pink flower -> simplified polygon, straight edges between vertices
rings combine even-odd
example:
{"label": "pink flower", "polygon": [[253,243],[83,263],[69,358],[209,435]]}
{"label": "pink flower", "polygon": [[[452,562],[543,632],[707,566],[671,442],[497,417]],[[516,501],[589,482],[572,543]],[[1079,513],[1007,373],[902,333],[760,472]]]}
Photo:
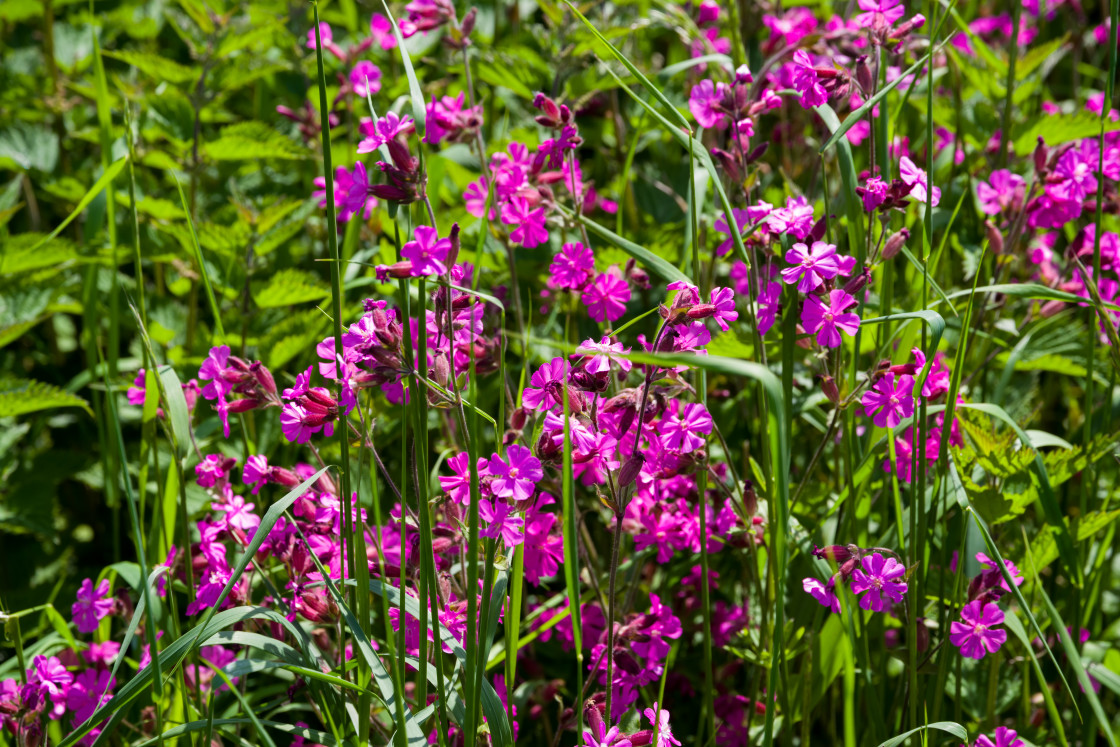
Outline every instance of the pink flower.
{"label": "pink flower", "polygon": [[507,451],[508,463],[495,453],[489,461],[489,472],[493,478],[491,483],[493,492],[496,496],[508,498],[516,502],[528,501],[532,496],[537,483],[543,478],[543,471],[540,460],[533,456],[529,449],[519,444],[511,444]]}
{"label": "pink flower", "polygon": [[735,308],[734,292],[731,288],[717,287],[710,291],[710,303],[717,308],[712,316],[721,330],[728,331],[729,327],[728,322],[737,320],[739,315]]}
{"label": "pink flower", "polygon": [[400,135],[413,132],[415,128],[413,119],[406,115],[402,117],[393,112],[389,112],[384,116],[373,122],[367,119],[363,121],[362,131],[365,136],[358,146],[357,150],[358,154],[366,154],[376,150],[386,143],[395,139]]}
{"label": "pink flower", "polygon": [[663,747],[678,746],[682,743],[674,737],[669,721],[670,719],[670,712],[659,708],[656,700],[651,708],[644,709],[643,713],[649,720],[653,729],[657,731],[657,739],[656,744],[652,747]]}
{"label": "pink flower", "polygon": [[[1016,565],[1012,561],[1004,559],[1004,564],[1016,586],[1020,586],[1024,583],[1024,579]],[[990,558],[982,552],[978,552],[975,557],[978,562],[986,569],[994,570],[998,567],[996,561]],[[1007,582],[1000,573],[1000,579],[999,583],[1005,592],[1010,592],[1011,590]]]}
{"label": "pink flower", "polygon": [[768,228],[775,233],[782,234],[788,233],[801,241],[808,236],[813,224],[813,209],[804,196],[796,198],[788,198],[786,207],[772,209],[766,217]]}
{"label": "pink flower", "polygon": [[548,240],[548,232],[546,226],[545,212],[543,206],[532,209],[528,201],[521,197],[515,197],[502,208],[501,219],[504,224],[516,226],[511,232],[510,237],[511,241],[526,248],[533,248]]}
{"label": "pink flower", "polygon": [[861,194],[864,207],[866,211],[870,211],[876,208],[886,200],[889,186],[885,181],[878,177],[871,177],[867,182]]}
{"label": "pink flower", "polygon": [[723,83],[714,83],[710,80],[704,80],[692,87],[689,100],[689,108],[698,123],[705,129],[715,128],[722,129],[727,126],[727,118],[725,113],[720,110],[720,102],[727,90],[727,86]]}
{"label": "pink flower", "polygon": [[35,657],[31,668],[28,672],[28,684],[37,686],[39,691],[50,695],[52,700],[57,704],[64,703],[66,697],[74,678],[56,656],[46,657],[41,655]]}
{"label": "pink flower", "polygon": [[777,312],[780,308],[781,284],[775,281],[770,281],[759,295],[757,301],[756,317],[759,334],[763,337],[773,325],[776,319]]}
{"label": "pink flower", "polygon": [[914,405],[912,392],[914,384],[913,376],[902,375],[896,388],[894,373],[888,372],[882,376],[870,391],[864,393],[861,402],[865,408],[865,415],[873,418],[874,424],[879,427],[894,428],[904,419],[913,415]]}
{"label": "pink flower", "polygon": [[594,257],[592,251],[580,242],[564,244],[560,252],[555,255],[550,266],[550,276],[548,281],[549,287],[576,290],[584,288],[594,275]]}
{"label": "pink flower", "polygon": [[800,49],[794,52],[792,79],[793,86],[801,95],[799,102],[803,108],[808,109],[825,104],[828,99],[828,94],[818,81],[818,76],[811,59],[804,50]]}
{"label": "pink flower", "polygon": [[73,723],[75,726],[84,723],[101,706],[111,700],[111,691],[115,685],[115,679],[109,671],[105,670],[99,671],[90,669],[80,673],[66,695],[66,708],[74,713]]}
{"label": "pink flower", "polygon": [[862,28],[871,28],[880,17],[885,25],[892,25],[904,15],[904,8],[899,0],[858,0],[858,6],[865,12],[852,19],[855,25]]}
{"label": "pink flower", "polygon": [[798,290],[807,293],[813,291],[822,284],[823,280],[836,277],[845,266],[852,266],[845,259],[836,254],[836,246],[822,241],[815,241],[810,247],[803,243],[794,243],[784,258],[794,266],[781,271],[783,281],[787,284],[797,284]]}
{"label": "pink flower", "polygon": [[1021,200],[1025,190],[1025,183],[1022,177],[1005,169],[1000,169],[992,172],[988,183],[982,182],[978,184],[977,191],[982,207],[982,211],[987,215],[995,215],[1012,206],[1017,199]]}
{"label": "pink flower", "polygon": [[[227,458],[219,454],[211,454],[204,457],[195,467],[197,483],[204,488],[210,488],[226,480],[229,467],[226,464]],[[230,467],[235,463],[230,460]]]}
{"label": "pink flower", "polygon": [[[908,156],[902,156],[899,163],[900,171],[900,177],[903,182],[911,186],[910,196],[920,202],[925,202],[929,199],[928,178],[926,172],[918,168]],[[939,188],[932,187],[932,206],[936,207],[939,203],[941,192]]]}
{"label": "pink flower", "polygon": [[889,604],[900,603],[908,588],[906,582],[896,580],[905,576],[906,568],[898,560],[875,553],[861,557],[862,569],[855,569],[851,578],[851,589],[856,595],[869,592],[858,600],[862,609],[880,612]]}
{"label": "pink flower", "polygon": [[611,362],[616,363],[623,372],[627,372],[633,367],[629,359],[623,357],[631,351],[618,342],[613,342],[609,336],[604,336],[599,342],[589,339],[583,341],[576,349],[576,353],[590,357],[584,366],[584,370],[592,374],[606,373],[610,371]]}
{"label": "pink flower", "polygon": [[349,76],[350,82],[356,95],[362,97],[377,94],[381,89],[381,82],[382,74],[379,68],[370,61],[363,60],[356,63]]}
{"label": "pink flower", "polygon": [[1003,624],[1005,617],[1004,613],[994,601],[981,606],[983,601],[978,599],[968,604],[962,609],[960,622],[951,623],[950,641],[961,650],[962,656],[979,660],[989,653],[995,653],[1006,641],[1008,633],[1004,630],[994,630],[993,626]]}
{"label": "pink flower", "polygon": [[401,250],[401,256],[412,263],[411,276],[416,277],[447,274],[447,268],[444,264],[451,249],[451,241],[447,238],[440,239],[437,230],[429,226],[420,225],[416,227],[413,241],[405,243]]}
{"label": "pink flower", "polygon": [[612,726],[608,729],[605,721],[599,720],[597,724],[597,730],[585,729],[583,737],[583,741],[586,747],[632,747],[632,742],[620,730],[618,726]]}
{"label": "pink flower", "polygon": [[1085,160],[1077,149],[1070,149],[1061,156],[1054,170],[1054,174],[1050,178],[1051,182],[1047,187],[1048,194],[1060,200],[1082,202],[1097,189],[1097,181],[1093,174],[1093,167]]}
{"label": "pink flower", "polygon": [[522,401],[524,407],[531,410],[550,409],[555,406],[563,406],[564,383],[570,371],[570,367],[567,361],[561,357],[555,357],[550,362],[543,365],[534,372],[530,380],[530,386],[524,390]]}
{"label": "pink flower", "polygon": [[143,406],[146,399],[146,390],[145,383],[146,371],[142,367],[138,371],[132,385],[128,389],[126,393],[127,399],[130,404],[136,406]]}
{"label": "pink flower", "polygon": [[[469,503],[470,497],[470,479],[469,456],[465,451],[452,457],[447,460],[447,466],[454,472],[453,476],[440,476],[439,481],[443,489],[453,501],[463,504]],[[479,457],[476,464],[476,473],[479,478],[487,476],[489,461],[483,457]],[[484,488],[488,483],[480,481],[479,485]]]}
{"label": "pink flower", "polygon": [[856,304],[857,300],[841,289],[835,289],[829,292],[829,301],[827,307],[818,296],[809,296],[802,309],[801,322],[806,331],[817,334],[816,340],[819,345],[831,348],[838,347],[842,341],[840,330],[853,337],[860,326],[860,317],[854,313],[845,313],[846,309]]}
{"label": "pink flower", "polygon": [[666,447],[686,453],[692,452],[703,447],[706,442],[705,436],[711,435],[714,425],[712,417],[702,403],[691,403],[684,406],[679,416],[672,416],[661,419],[658,430]]}
{"label": "pink flower", "polygon": [[628,283],[620,275],[617,269],[613,267],[607,272],[599,274],[589,287],[585,289],[581,298],[582,302],[587,306],[590,317],[594,320],[599,322],[608,321],[613,322],[622,316],[625,312],[625,306],[632,296]]}
{"label": "pink flower", "polygon": [[810,577],[803,578],[803,590],[808,593],[822,605],[828,607],[833,613],[841,613],[841,606],[838,598],[834,590],[834,581],[830,579],[827,585],[821,583],[818,579]]}
{"label": "pink flower", "polygon": [[994,741],[985,735],[980,735],[975,743],[975,747],[1020,747],[1024,744],[1023,740],[1018,738],[1016,731],[1002,726],[995,728],[994,737]]}
{"label": "pink flower", "polygon": [[247,485],[253,485],[252,494],[256,495],[264,484],[268,483],[269,467],[266,456],[260,455],[253,455],[248,458],[244,467],[242,475],[243,482]]}
{"label": "pink flower", "polygon": [[397,40],[392,28],[391,22],[384,16],[378,13],[374,13],[371,17],[370,24],[370,33],[374,43],[384,50],[391,50],[397,47]]}
{"label": "pink flower", "polygon": [[481,536],[489,538],[501,537],[507,548],[511,548],[521,544],[524,539],[524,520],[513,512],[508,502],[496,497],[492,502],[484,499],[479,501],[479,516],[483,524]]}
{"label": "pink flower", "polygon": [[95,589],[90,578],[85,578],[82,583],[76,595],[77,600],[72,606],[71,611],[73,620],[77,629],[81,633],[93,633],[98,627],[99,621],[110,614],[114,604],[112,598],[104,598],[110,593],[110,582],[104,578]]}

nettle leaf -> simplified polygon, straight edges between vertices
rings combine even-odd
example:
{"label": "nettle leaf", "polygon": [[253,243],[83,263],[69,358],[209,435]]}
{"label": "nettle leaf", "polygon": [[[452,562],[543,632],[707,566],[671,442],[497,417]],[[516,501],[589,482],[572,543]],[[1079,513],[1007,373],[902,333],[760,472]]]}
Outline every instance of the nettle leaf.
{"label": "nettle leaf", "polygon": [[120,50],[116,51],[102,51],[104,56],[124,62],[152,78],[173,83],[184,83],[196,80],[200,74],[195,70],[155,54],[143,52]]}
{"label": "nettle leaf", "polygon": [[286,269],[277,273],[265,284],[253,284],[252,295],[258,306],[262,308],[274,308],[320,300],[330,295],[330,291],[320,279],[309,273],[294,269]]}
{"label": "nettle leaf", "polygon": [[996,432],[988,419],[984,418],[980,414],[964,410],[958,410],[955,417],[976,447],[975,457],[988,456],[1007,453],[1014,449],[1017,440],[1015,435],[1010,429],[1000,434]]}
{"label": "nettle leaf", "polygon": [[9,238],[3,251],[0,255],[0,276],[6,276],[60,265],[77,260],[80,256],[76,245],[68,239],[57,237],[48,241],[44,244],[38,245],[45,235],[40,233],[24,233]]}
{"label": "nettle leaf", "polygon": [[972,505],[989,524],[999,524],[1015,518],[1023,514],[1028,506],[1037,498],[1037,493],[1032,487],[1024,494],[1015,494],[994,486],[980,486],[965,474],[959,476]]}
{"label": "nettle leaf", "polygon": [[5,378],[0,380],[0,418],[21,415],[44,410],[65,407],[80,407],[92,416],[93,414],[86,400],[53,385],[31,380]]}
{"label": "nettle leaf", "polygon": [[254,160],[265,158],[274,158],[288,160],[300,160],[309,159],[312,155],[310,150],[289,138],[263,122],[252,121],[227,126],[222,129],[219,138],[204,145],[204,153],[209,159],[221,161]]}
{"label": "nettle leaf", "polygon": [[[1019,127],[1014,128],[1014,151],[1018,154],[1029,154],[1036,147],[1038,138],[1042,137],[1046,145],[1052,147],[1084,138],[1099,135],[1101,131],[1101,118],[1096,114],[1085,111],[1075,113],[1055,115],[1045,114],[1033,118]],[[1109,121],[1105,122],[1104,130],[1108,132],[1120,130],[1120,122]]]}

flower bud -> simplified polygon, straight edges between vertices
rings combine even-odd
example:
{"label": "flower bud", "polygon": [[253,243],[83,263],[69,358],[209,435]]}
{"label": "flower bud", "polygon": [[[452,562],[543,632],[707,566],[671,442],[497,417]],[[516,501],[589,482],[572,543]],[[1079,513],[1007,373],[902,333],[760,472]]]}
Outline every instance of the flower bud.
{"label": "flower bud", "polygon": [[812,227],[809,234],[809,238],[813,242],[821,241],[826,234],[828,222],[828,216],[822,216]]}
{"label": "flower bud", "polygon": [[821,387],[822,391],[828,399],[833,405],[837,405],[840,399],[837,385],[834,379],[827,374],[822,376]]}
{"label": "flower bud", "polygon": [[510,416],[510,426],[513,430],[520,431],[524,429],[527,421],[528,414],[525,408],[521,407],[514,409]]}
{"label": "flower bud", "polygon": [[735,72],[735,82],[740,85],[753,83],[754,79],[749,67],[745,64],[738,66]]}
{"label": "flower bud", "polygon": [[910,237],[910,233],[908,229],[904,228],[888,238],[882,250],[882,258],[887,261],[897,255]]}
{"label": "flower bud", "polygon": [[256,361],[250,367],[250,371],[260,388],[269,394],[274,395],[277,393],[275,382],[269,370],[260,361]]}
{"label": "flower bud", "polygon": [[868,61],[868,56],[862,55],[856,59],[855,77],[858,84],[865,93],[873,90],[874,86],[874,79]]}
{"label": "flower bud", "polygon": [[645,457],[640,453],[635,452],[620,469],[618,477],[620,489],[624,488],[635,482],[645,463]]}
{"label": "flower bud", "polygon": [[472,7],[463,18],[460,26],[463,39],[466,42],[474,28],[477,16],[477,7]]}
{"label": "flower bud", "polygon": [[1004,250],[1004,244],[1003,235],[991,220],[985,220],[985,233],[991,249],[995,254],[1002,254]]}
{"label": "flower bud", "polygon": [[748,153],[745,160],[747,164],[753,163],[760,159],[767,151],[769,147],[769,141],[764,141],[756,146],[750,151]]}
{"label": "flower bud", "polygon": [[1044,179],[1048,172],[1049,149],[1046,145],[1042,136],[1039,136],[1036,148],[1033,153],[1033,158],[1036,174],[1039,179]]}

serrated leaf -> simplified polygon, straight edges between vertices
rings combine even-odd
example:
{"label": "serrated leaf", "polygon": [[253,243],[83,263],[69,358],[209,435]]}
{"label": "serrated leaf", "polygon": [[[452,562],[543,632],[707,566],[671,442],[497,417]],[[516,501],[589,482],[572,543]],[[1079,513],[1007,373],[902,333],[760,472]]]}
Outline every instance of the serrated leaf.
{"label": "serrated leaf", "polygon": [[307,148],[284,135],[265,123],[257,121],[251,121],[226,126],[216,140],[206,143],[203,150],[207,158],[220,161],[255,160],[265,158],[274,158],[286,160],[301,160],[310,158],[312,154]]}
{"label": "serrated leaf", "polygon": [[45,410],[66,407],[80,407],[92,416],[92,411],[85,400],[56,386],[33,380],[10,379],[0,379],[0,418],[16,416]]}
{"label": "serrated leaf", "polygon": [[117,51],[103,51],[103,55],[124,62],[157,81],[165,81],[173,83],[183,83],[198,79],[198,72],[189,67],[155,54],[135,51],[119,50]]}
{"label": "serrated leaf", "polygon": [[286,269],[277,273],[265,284],[254,284],[252,295],[258,306],[262,308],[274,308],[320,300],[330,295],[330,290],[317,278],[309,273],[294,269]]}
{"label": "serrated leaf", "polygon": [[9,276],[16,273],[21,273],[59,265],[79,259],[79,255],[76,245],[67,239],[59,237],[50,240],[40,245],[45,235],[38,233],[25,233],[9,238],[0,257],[0,276]]}
{"label": "serrated leaf", "polygon": [[[1091,112],[1083,111],[1072,114],[1064,114],[1054,115],[1046,114],[1035,117],[1014,130],[1014,151],[1018,154],[1029,154],[1036,147],[1038,138],[1042,137],[1046,145],[1052,148],[1065,143],[1100,134],[1102,124],[1099,116]],[[1107,120],[1104,124],[1105,132],[1120,131],[1120,123]]]}

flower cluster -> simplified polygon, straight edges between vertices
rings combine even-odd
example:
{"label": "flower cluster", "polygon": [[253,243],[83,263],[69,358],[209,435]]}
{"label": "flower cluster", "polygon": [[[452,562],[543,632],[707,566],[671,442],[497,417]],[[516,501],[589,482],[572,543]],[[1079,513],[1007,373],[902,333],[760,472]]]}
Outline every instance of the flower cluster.
{"label": "flower cluster", "polygon": [[803,589],[821,604],[837,614],[843,610],[836,589],[837,582],[847,582],[852,593],[857,595],[861,609],[879,612],[888,611],[892,605],[901,603],[908,589],[907,583],[903,580],[907,574],[907,568],[895,558],[886,556],[879,552],[852,545],[844,546],[836,545],[823,548],[815,548],[813,552],[814,557],[831,559],[839,564],[837,572],[824,583],[813,577],[803,578]]}

